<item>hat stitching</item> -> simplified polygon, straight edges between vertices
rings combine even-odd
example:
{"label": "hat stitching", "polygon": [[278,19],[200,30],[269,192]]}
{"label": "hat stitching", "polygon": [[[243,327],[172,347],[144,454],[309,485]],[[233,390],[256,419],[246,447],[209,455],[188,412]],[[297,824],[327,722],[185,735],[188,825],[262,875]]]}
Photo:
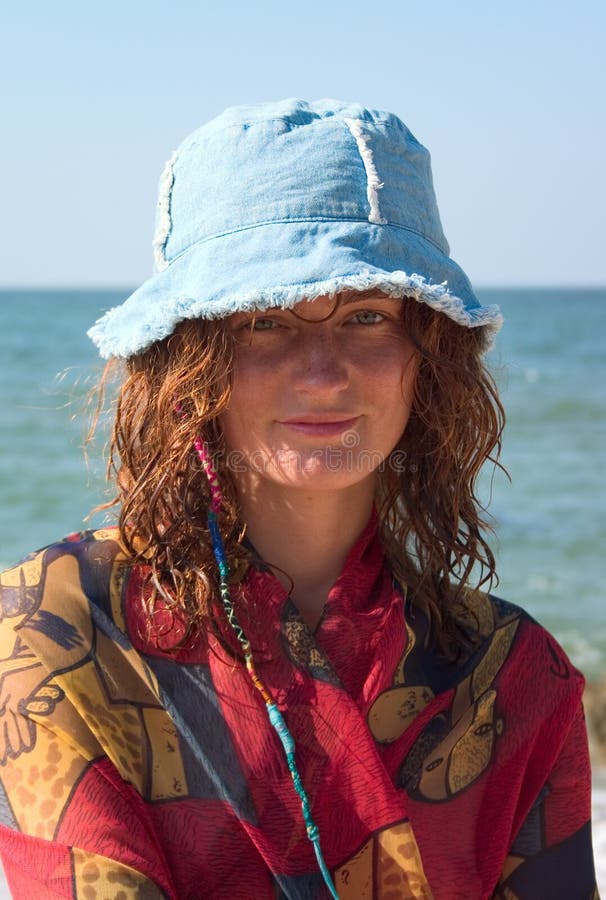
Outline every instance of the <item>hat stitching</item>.
{"label": "hat stitching", "polygon": [[384,187],[384,183],[380,181],[374,161],[370,144],[370,135],[362,131],[362,120],[344,117],[344,121],[350,130],[356,142],[365,170],[367,181],[367,196],[370,207],[369,222],[382,225],[387,224],[387,220],[381,216],[379,205],[378,191]]}
{"label": "hat stitching", "polygon": [[[242,232],[269,225],[295,224],[309,222],[322,223],[326,222],[345,223],[356,223],[364,224],[368,222],[368,218],[348,218],[324,216],[310,217],[275,219],[256,222],[200,238],[182,250],[168,261],[162,268],[165,269],[193,249],[201,244]],[[399,229],[418,236],[429,243],[444,255],[444,249],[430,237],[419,231],[402,224],[385,221],[383,226]]]}
{"label": "hat stitching", "polygon": [[[325,122],[335,122],[346,117],[341,113],[358,104],[351,103],[345,103],[337,109],[327,109],[319,112],[311,109],[302,111],[309,114],[302,120],[298,120],[298,113],[292,111],[251,119],[231,119],[219,124],[220,116],[201,126],[184,139],[180,146],[180,151],[194,149],[204,143],[209,134],[218,136],[229,129],[246,131],[258,125],[262,127],[276,123],[281,123],[287,126],[290,132],[300,128],[306,128],[310,125]],[[370,109],[358,108],[350,111],[359,116],[355,121],[360,121],[370,125],[389,128],[393,127],[413,137],[404,123],[397,120],[392,112]]]}

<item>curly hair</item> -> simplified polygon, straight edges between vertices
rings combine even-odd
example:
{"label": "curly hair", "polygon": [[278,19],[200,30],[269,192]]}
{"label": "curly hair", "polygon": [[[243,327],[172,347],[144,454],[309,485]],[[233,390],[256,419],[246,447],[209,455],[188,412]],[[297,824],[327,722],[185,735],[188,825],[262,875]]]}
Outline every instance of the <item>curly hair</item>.
{"label": "curly hair", "polygon": [[387,465],[380,482],[380,517],[383,541],[394,573],[408,588],[412,602],[429,613],[432,634],[447,655],[456,654],[461,644],[468,646],[475,629],[468,626],[473,606],[467,603],[470,589],[491,588],[498,583],[494,556],[485,535],[492,530],[477,492],[478,475],[487,460],[498,466],[505,415],[494,380],[484,361],[485,339],[482,328],[468,329],[422,303],[403,302],[402,323],[420,356],[412,409],[406,428],[392,455],[398,454],[404,465]]}
{"label": "curly hair", "polygon": [[[202,436],[214,457],[224,496],[220,524],[231,568],[247,565],[251,556],[242,541],[236,486],[228,467],[218,417],[229,405],[235,340],[222,320],[189,320],[180,323],[171,336],[126,361],[119,388],[108,463],[108,477],[115,480],[117,495],[107,506],[119,505],[119,531],[129,564],[142,566],[149,588],[146,601],[150,636],[154,635],[154,617],[159,598],[162,613],[172,609],[186,629],[182,642],[211,628],[220,609],[217,596],[218,574],[207,524],[209,485],[193,445]],[[410,600],[428,613],[433,637],[446,654],[451,655],[469,639],[456,613],[470,587],[490,586],[496,581],[495,560],[483,532],[489,527],[476,492],[478,474],[485,460],[498,461],[504,415],[495,384],[483,361],[485,338],[482,328],[466,329],[423,303],[406,297],[402,303],[402,324],[420,355],[412,409],[405,431],[379,474],[377,504],[382,540],[395,578],[406,584]],[[102,383],[116,374],[116,361],[109,362]]]}

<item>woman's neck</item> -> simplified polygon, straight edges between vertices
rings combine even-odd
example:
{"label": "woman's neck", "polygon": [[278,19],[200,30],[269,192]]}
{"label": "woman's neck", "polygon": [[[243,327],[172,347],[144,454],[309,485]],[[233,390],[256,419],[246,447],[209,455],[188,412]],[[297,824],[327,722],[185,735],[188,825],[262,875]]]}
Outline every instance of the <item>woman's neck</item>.
{"label": "woman's neck", "polygon": [[299,488],[288,491],[281,486],[277,491],[273,485],[256,485],[254,491],[242,491],[240,498],[242,520],[247,524],[247,535],[262,559],[274,568],[275,575],[285,588],[309,625],[314,629],[322,615],[328,592],[342,571],[347,556],[369,520],[374,502],[374,478],[346,490],[311,493]]}

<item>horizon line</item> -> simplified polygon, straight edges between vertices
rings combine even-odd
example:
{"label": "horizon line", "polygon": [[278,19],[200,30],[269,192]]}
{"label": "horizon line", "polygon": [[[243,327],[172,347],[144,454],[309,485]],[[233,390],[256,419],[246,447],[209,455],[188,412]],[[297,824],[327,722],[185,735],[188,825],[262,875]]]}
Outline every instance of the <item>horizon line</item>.
{"label": "horizon line", "polygon": [[[14,284],[8,283],[4,284],[0,283],[0,293],[37,291],[43,292],[81,292],[85,291],[94,292],[119,292],[125,294],[125,298],[136,290],[142,282],[129,285],[121,284],[78,283],[70,284],[28,284],[22,283]],[[496,283],[484,282],[473,285],[474,290],[478,291],[489,290],[573,290],[577,289],[590,290],[606,290],[606,279],[602,282],[558,282],[554,283],[544,282],[502,282]]]}

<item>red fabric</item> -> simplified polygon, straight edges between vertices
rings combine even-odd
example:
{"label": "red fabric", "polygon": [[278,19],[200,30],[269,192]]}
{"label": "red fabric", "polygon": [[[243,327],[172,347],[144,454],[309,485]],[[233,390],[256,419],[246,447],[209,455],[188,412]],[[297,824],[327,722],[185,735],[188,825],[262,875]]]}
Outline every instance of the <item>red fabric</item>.
{"label": "red fabric", "polygon": [[[583,681],[552,637],[518,608],[482,595],[469,596],[470,620],[480,630],[475,651],[455,664],[439,657],[428,642],[426,617],[408,604],[387,568],[374,519],[352,550],[315,633],[309,632],[272,573],[253,568],[233,591],[238,617],[250,640],[257,669],[282,712],[296,743],[297,764],[320,831],[324,855],[342,898],[428,898],[470,900],[487,898],[589,900],[595,887],[589,832],[589,768],[581,699]],[[141,572],[123,569],[114,535],[104,532],[55,545],[2,577],[0,692],[5,728],[0,734],[0,777],[5,797],[0,847],[15,896],[81,897],[97,870],[103,890],[132,881],[147,898],[321,898],[327,897],[280,742],[242,664],[225,650],[238,648],[226,624],[222,633],[171,652],[183,632],[167,615],[162,641],[147,641]],[[45,791],[49,799],[43,821],[31,812]]]}

